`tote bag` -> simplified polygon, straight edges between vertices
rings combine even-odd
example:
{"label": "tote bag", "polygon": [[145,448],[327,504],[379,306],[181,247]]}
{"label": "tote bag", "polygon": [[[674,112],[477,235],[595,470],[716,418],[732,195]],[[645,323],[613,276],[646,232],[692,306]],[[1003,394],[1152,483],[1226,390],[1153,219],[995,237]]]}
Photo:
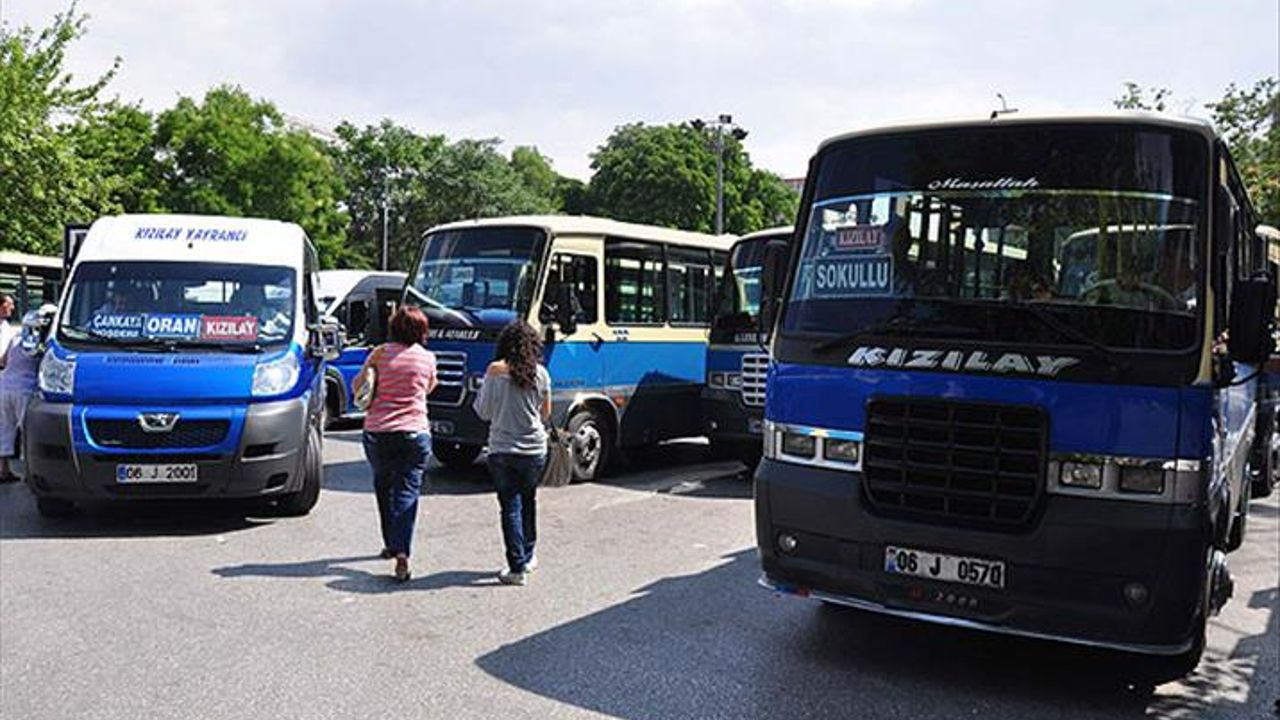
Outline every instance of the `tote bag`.
{"label": "tote bag", "polygon": [[573,474],[572,465],[572,437],[568,431],[548,424],[547,431],[548,445],[546,462],[543,469],[540,485],[551,487],[558,487],[567,485],[571,482]]}

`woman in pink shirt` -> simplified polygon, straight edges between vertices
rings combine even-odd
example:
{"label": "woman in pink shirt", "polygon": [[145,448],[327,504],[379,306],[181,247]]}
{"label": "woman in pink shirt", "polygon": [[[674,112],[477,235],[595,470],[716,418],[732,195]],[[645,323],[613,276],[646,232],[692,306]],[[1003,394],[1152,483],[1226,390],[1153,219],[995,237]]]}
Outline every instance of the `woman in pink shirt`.
{"label": "woman in pink shirt", "polygon": [[390,341],[372,351],[353,384],[357,394],[369,380],[369,369],[373,370],[374,395],[364,421],[363,446],[372,468],[383,541],[382,557],[395,559],[394,575],[398,581],[407,581],[411,575],[408,564],[422,483],[430,452],[427,397],[437,384],[435,356],[423,347],[428,333],[428,319],[417,307],[401,307],[389,321]]}

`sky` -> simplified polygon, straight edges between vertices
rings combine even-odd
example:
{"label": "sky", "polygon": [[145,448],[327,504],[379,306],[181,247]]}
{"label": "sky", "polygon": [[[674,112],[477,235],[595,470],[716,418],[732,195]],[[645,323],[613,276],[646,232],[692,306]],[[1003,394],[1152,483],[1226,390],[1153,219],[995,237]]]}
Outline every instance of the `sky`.
{"label": "sky", "polygon": [[[1173,90],[1173,110],[1205,117],[1204,103],[1221,97],[1229,82],[1244,86],[1280,72],[1280,0],[619,0],[81,0],[79,8],[90,16],[88,34],[72,47],[67,65],[81,80],[96,77],[118,56],[123,65],[107,92],[156,111],[222,83],[236,84],[311,125],[328,128],[345,119],[361,125],[389,118],[421,133],[502,138],[505,148],[533,144],[565,175],[588,179],[591,154],[618,125],[639,121],[657,124],[728,114],[749,133],[745,145],[755,164],[788,177],[800,177],[818,143],[835,134],[910,119],[959,116],[984,117],[998,105],[997,92],[1022,112],[1108,111],[1127,80]],[[64,0],[0,0],[0,20],[10,28],[45,25]]]}

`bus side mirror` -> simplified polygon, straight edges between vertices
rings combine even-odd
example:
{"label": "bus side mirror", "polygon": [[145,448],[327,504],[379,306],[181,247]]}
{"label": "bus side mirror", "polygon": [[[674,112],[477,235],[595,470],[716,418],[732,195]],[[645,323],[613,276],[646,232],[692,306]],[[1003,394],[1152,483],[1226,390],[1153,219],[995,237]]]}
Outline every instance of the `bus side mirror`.
{"label": "bus side mirror", "polygon": [[781,294],[786,278],[786,273],[789,256],[789,246],[786,241],[777,239],[766,242],[761,278],[761,306],[759,316],[759,331],[762,335],[771,332],[780,306]]}
{"label": "bus side mirror", "polygon": [[1232,293],[1228,343],[1228,352],[1234,360],[1248,364],[1257,364],[1267,360],[1273,350],[1272,328],[1277,297],[1274,265],[1271,274],[1259,274],[1246,280],[1237,280]]}
{"label": "bus side mirror", "polygon": [[318,323],[310,328],[309,334],[308,353],[311,357],[331,361],[339,359],[346,342],[345,332],[340,322],[329,315],[320,319]]}

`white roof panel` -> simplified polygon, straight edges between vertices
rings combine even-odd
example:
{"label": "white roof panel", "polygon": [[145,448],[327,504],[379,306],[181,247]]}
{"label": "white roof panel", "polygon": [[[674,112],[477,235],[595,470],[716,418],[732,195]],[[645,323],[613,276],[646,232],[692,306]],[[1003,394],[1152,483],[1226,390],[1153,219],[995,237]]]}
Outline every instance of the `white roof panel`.
{"label": "white roof panel", "polygon": [[76,257],[76,262],[110,260],[215,262],[239,264],[302,267],[305,233],[296,224],[260,219],[214,216],[153,214],[102,217],[92,225]]}

